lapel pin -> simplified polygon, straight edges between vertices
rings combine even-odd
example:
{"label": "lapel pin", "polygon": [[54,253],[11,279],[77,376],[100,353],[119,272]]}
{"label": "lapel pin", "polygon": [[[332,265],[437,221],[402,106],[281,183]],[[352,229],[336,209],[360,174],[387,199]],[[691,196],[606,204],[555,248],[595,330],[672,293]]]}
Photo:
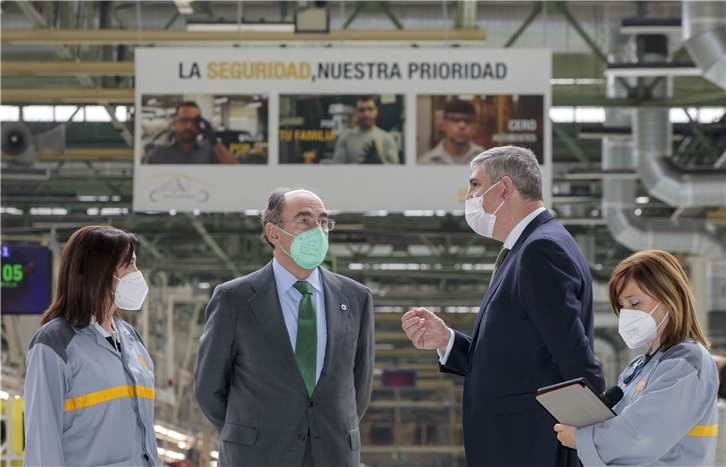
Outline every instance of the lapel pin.
{"label": "lapel pin", "polygon": [[345,304],[341,304],[341,308],[343,311],[347,310],[347,308]]}

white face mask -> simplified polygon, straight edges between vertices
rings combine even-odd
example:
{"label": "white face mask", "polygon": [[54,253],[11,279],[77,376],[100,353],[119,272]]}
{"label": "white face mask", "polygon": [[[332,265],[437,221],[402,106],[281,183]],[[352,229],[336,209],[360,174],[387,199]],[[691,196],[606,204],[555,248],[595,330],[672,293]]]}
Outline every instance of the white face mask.
{"label": "white face mask", "polygon": [[496,220],[496,214],[505,202],[500,203],[499,207],[491,214],[486,213],[483,208],[483,197],[501,182],[501,180],[489,188],[482,196],[476,197],[465,201],[465,217],[468,224],[473,231],[482,236],[492,238],[493,230]]}
{"label": "white face mask", "polygon": [[117,307],[126,310],[139,310],[149,290],[141,271],[136,271],[123,276],[122,278],[114,277],[119,280],[115,292],[115,303]]}
{"label": "white face mask", "polygon": [[621,309],[619,317],[619,333],[629,348],[634,349],[638,348],[655,339],[659,328],[667,319],[668,311],[658,326],[652,316],[652,314],[662,302],[659,302],[650,313],[632,309]]}

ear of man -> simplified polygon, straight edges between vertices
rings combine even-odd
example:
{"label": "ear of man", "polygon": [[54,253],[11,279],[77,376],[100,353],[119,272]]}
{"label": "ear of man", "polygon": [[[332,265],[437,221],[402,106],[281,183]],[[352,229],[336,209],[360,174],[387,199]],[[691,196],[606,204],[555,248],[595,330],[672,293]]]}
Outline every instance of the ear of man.
{"label": "ear of man", "polygon": [[501,178],[501,182],[505,189],[502,194],[503,200],[508,200],[515,194],[516,188],[513,183],[512,179],[508,175]]}
{"label": "ear of man", "polygon": [[280,242],[279,236],[279,232],[277,226],[272,223],[265,224],[265,232],[268,239],[276,248]]}

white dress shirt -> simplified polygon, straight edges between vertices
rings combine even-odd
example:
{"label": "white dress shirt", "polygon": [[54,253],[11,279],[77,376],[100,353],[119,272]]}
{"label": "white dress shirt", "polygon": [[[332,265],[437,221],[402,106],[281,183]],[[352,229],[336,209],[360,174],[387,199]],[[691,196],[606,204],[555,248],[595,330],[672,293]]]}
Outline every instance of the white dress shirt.
{"label": "white dress shirt", "polygon": [[[293,351],[296,345],[299,305],[302,299],[302,294],[292,286],[299,280],[283,267],[277,260],[273,258],[273,271],[284,319],[289,335]],[[327,335],[324,292],[320,271],[316,267],[307,278],[303,279],[311,284],[316,313],[317,347],[316,370],[316,384],[319,379],[324,362],[327,339]]]}
{"label": "white dress shirt", "polygon": [[[503,247],[511,250],[514,245],[520,237],[525,229],[541,212],[545,211],[545,207],[540,207],[533,211],[519,222],[506,237]],[[453,330],[450,329],[450,338],[445,352],[437,351],[439,355],[439,360],[442,365],[445,365],[454,343],[455,335]]]}

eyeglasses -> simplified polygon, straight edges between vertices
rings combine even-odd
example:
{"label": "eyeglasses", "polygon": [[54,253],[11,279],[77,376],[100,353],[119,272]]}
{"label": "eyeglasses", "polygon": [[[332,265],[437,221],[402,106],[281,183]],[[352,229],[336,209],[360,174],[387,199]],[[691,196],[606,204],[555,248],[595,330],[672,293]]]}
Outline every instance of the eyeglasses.
{"label": "eyeglasses", "polygon": [[471,125],[477,122],[475,118],[459,116],[446,116],[443,118],[447,121],[458,124],[462,122],[466,124],[467,125]]}
{"label": "eyeglasses", "polygon": [[317,221],[307,218],[301,218],[303,219],[288,221],[283,221],[281,222],[295,223],[300,230],[309,230],[313,228],[316,224],[320,226],[323,231],[333,231],[336,221],[329,219],[321,219]]}

